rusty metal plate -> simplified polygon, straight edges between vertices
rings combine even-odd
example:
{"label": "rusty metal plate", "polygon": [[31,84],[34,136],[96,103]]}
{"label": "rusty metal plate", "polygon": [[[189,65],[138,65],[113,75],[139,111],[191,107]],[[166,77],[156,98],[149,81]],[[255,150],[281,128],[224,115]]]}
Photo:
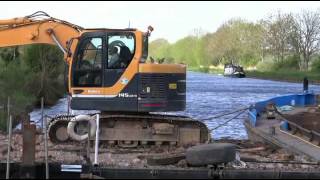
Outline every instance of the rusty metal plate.
{"label": "rusty metal plate", "polygon": [[155,123],[153,124],[154,134],[163,135],[167,135],[174,134],[175,126],[171,124],[167,123]]}

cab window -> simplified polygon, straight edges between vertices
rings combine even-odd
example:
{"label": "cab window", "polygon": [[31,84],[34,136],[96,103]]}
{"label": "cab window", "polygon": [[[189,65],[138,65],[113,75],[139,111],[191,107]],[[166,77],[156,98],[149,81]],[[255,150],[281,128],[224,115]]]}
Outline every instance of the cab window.
{"label": "cab window", "polygon": [[102,38],[89,38],[85,40],[85,42],[81,48],[79,55],[78,64],[79,69],[86,69],[101,68],[102,66]]}
{"label": "cab window", "polygon": [[108,35],[107,47],[108,49],[107,68],[110,69],[123,69],[127,68],[131,61],[134,55],[135,47],[135,41],[133,35],[123,34],[118,34],[114,35]]}
{"label": "cab window", "polygon": [[81,45],[77,55],[76,65],[75,67],[74,84],[75,86],[84,87],[90,87],[101,86],[102,82],[102,49],[102,38],[101,38],[93,37],[95,38],[90,38],[84,39]]}

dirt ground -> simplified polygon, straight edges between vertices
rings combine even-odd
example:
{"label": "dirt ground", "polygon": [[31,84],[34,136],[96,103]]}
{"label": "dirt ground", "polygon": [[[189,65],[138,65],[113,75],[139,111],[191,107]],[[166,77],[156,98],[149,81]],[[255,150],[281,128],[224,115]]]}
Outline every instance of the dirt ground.
{"label": "dirt ground", "polygon": [[[283,149],[276,149],[272,148],[267,145],[259,143],[255,143],[247,140],[220,140],[214,142],[226,142],[235,144],[237,148],[237,156],[240,161],[236,161],[226,164],[226,168],[232,168],[241,169],[245,168],[256,169],[272,169],[292,171],[320,171],[320,167],[309,160],[304,156],[289,154]],[[145,148],[129,149],[110,148],[103,145],[101,145],[99,149],[99,154],[98,158],[100,165],[111,167],[126,167],[143,168],[154,167],[147,164],[147,157],[154,155],[165,155],[184,153],[187,148],[179,147],[160,147],[153,146]],[[86,143],[77,143],[65,145],[54,145],[49,141],[48,147],[49,149],[49,162],[57,162],[65,164],[83,164],[88,163],[87,152],[87,147]],[[18,133],[14,133],[12,138],[11,153],[11,161],[20,162],[22,155],[22,136]],[[42,135],[37,135],[36,140],[36,162],[44,162],[44,144]],[[7,136],[0,132],[0,162],[2,163],[6,162],[7,152]],[[174,167],[183,168],[191,168],[185,160],[180,160],[177,164],[162,166],[162,168],[170,168]],[[94,149],[92,145],[90,156],[92,163],[94,159]],[[264,163],[250,162],[248,161],[264,161]],[[281,161],[281,163],[269,163],[272,161]],[[295,164],[297,163],[307,163],[305,164]],[[295,162],[293,164],[287,162]]]}

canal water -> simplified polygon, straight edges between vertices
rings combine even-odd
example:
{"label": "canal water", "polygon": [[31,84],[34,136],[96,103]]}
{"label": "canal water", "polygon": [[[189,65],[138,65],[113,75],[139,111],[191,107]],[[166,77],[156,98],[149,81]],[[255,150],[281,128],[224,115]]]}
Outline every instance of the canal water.
{"label": "canal water", "polygon": [[[236,110],[247,107],[257,101],[265,100],[276,96],[295,93],[301,93],[303,88],[302,83],[290,83],[266,80],[253,79],[249,78],[230,78],[217,75],[192,72],[187,72],[187,107],[185,111],[181,112],[170,113],[170,114],[185,115],[198,119],[204,119]],[[235,119],[216,129],[212,133],[212,137],[215,139],[227,138],[232,139],[247,139],[247,134],[242,121],[247,117],[247,113],[243,113]],[[61,98],[56,105],[45,109],[44,114],[51,116],[55,116],[59,114],[66,114],[67,112],[68,103],[66,98]],[[204,121],[209,128],[214,128],[219,126],[238,114],[237,113],[219,118],[207,120]],[[41,110],[37,109],[30,113],[31,120],[35,122],[40,122],[41,116]],[[320,93],[320,86],[312,85],[308,88],[316,93]],[[79,114],[88,113],[88,111],[73,111],[74,114]],[[90,111],[91,113],[95,111]]]}

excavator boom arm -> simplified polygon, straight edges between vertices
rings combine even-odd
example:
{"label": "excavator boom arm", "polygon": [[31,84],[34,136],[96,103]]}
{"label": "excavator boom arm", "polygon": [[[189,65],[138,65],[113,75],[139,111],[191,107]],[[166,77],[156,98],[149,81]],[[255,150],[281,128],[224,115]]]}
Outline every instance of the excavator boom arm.
{"label": "excavator boom arm", "polygon": [[[0,47],[5,47],[25,45],[32,44],[49,44],[56,45],[62,50],[66,58],[68,46],[68,41],[72,38],[76,38],[80,36],[83,29],[79,26],[57,19],[50,17],[46,15],[47,18],[40,17],[41,19],[37,16],[30,15],[25,17],[6,20],[0,20]],[[70,48],[72,52],[76,47],[77,43],[73,43]]]}

